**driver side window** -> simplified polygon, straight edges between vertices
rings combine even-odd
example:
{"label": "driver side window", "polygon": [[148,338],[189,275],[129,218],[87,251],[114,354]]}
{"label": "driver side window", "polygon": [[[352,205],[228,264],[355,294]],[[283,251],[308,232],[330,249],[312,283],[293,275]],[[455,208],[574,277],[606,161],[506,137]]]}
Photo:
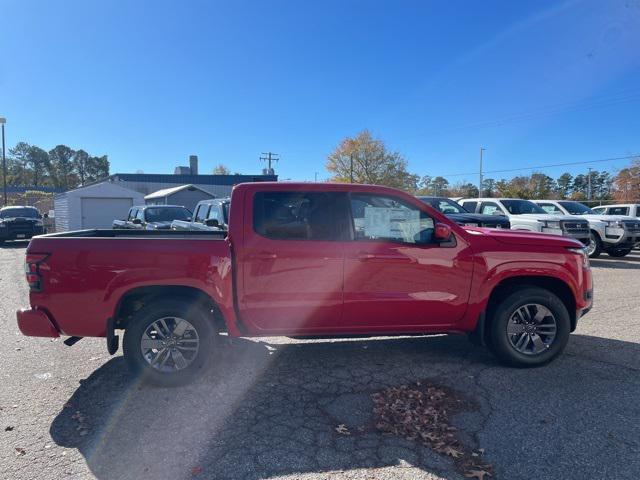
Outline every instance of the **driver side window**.
{"label": "driver side window", "polygon": [[208,207],[209,209],[209,205],[205,204],[200,204],[202,205],[199,205],[196,213],[195,220],[196,222],[203,223],[206,218],[207,212]]}
{"label": "driver side window", "polygon": [[434,220],[418,208],[393,197],[368,194],[352,194],[350,198],[351,209],[354,227],[354,240],[359,241],[388,241],[415,244],[427,244],[433,242]]}

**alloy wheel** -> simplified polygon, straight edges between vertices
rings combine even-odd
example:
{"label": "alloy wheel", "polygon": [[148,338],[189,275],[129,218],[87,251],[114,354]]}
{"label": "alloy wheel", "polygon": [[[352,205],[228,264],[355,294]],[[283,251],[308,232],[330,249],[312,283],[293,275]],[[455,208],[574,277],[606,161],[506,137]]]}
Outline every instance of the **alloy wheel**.
{"label": "alloy wheel", "polygon": [[186,320],[178,317],[163,317],[150,324],[145,330],[140,340],[140,346],[143,357],[152,368],[162,372],[175,372],[188,367],[197,356],[200,342],[198,334],[194,326]]}
{"label": "alloy wheel", "polygon": [[527,355],[537,355],[549,349],[556,337],[557,327],[556,320],[552,312],[545,306],[538,304],[527,304],[517,308],[510,317],[507,326],[507,336],[512,347],[520,353]]}

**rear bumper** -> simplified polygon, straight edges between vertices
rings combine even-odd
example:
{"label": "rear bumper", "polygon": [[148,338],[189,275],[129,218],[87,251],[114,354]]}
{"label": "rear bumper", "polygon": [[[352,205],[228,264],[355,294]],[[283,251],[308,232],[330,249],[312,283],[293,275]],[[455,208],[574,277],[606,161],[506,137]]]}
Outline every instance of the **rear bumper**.
{"label": "rear bumper", "polygon": [[22,334],[27,336],[48,337],[59,337],[59,332],[47,314],[41,310],[29,309],[22,309],[17,311],[17,319],[18,327]]}

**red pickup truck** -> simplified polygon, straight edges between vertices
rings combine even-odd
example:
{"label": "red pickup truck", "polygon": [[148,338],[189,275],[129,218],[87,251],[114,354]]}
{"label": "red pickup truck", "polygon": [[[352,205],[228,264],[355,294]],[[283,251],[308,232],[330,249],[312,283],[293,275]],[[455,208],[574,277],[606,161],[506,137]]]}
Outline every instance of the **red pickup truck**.
{"label": "red pickup truck", "polygon": [[181,384],[203,370],[211,352],[219,346],[220,332],[232,336],[327,336],[468,333],[475,342],[487,345],[501,361],[514,366],[536,366],[550,361],[562,352],[577,322],[592,306],[592,277],[583,245],[572,239],[535,233],[462,227],[414,197],[394,189],[376,186],[339,184],[254,183],[233,188],[228,232],[92,230],[45,235],[31,239],[26,256],[26,276],[30,289],[30,308],[17,312],[18,325],[24,335],[52,337],[68,334],[67,345],[85,336],[107,337],[107,348],[112,355],[118,348],[117,330],[124,330],[123,351],[128,364],[143,376],[163,384]]}

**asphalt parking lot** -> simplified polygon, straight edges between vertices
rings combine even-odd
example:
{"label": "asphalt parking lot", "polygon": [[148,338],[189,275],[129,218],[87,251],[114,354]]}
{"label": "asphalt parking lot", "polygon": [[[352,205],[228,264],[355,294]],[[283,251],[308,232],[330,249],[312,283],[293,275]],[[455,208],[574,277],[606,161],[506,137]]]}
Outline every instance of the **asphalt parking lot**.
{"label": "asphalt parking lot", "polygon": [[[355,340],[295,340],[280,338],[257,341],[241,340],[216,358],[216,364],[205,379],[181,389],[162,389],[141,384],[130,376],[120,355],[109,357],[102,339],[85,339],[70,348],[60,341],[22,337],[15,324],[15,309],[28,304],[23,269],[25,243],[0,248],[0,478],[15,479],[57,478],[138,479],[146,478],[173,479],[212,478],[249,479],[268,478],[461,479],[450,460],[414,442],[380,434],[372,424],[371,394],[385,387],[426,380],[454,389],[477,405],[455,416],[454,421],[466,443],[485,450],[485,459],[495,466],[495,479],[638,479],[640,468],[640,252],[623,259],[603,258],[593,261],[596,307],[580,322],[564,355],[547,367],[529,370],[504,369],[484,349],[471,346],[464,337],[450,336]],[[337,425],[345,425],[350,435],[336,432]]]}

